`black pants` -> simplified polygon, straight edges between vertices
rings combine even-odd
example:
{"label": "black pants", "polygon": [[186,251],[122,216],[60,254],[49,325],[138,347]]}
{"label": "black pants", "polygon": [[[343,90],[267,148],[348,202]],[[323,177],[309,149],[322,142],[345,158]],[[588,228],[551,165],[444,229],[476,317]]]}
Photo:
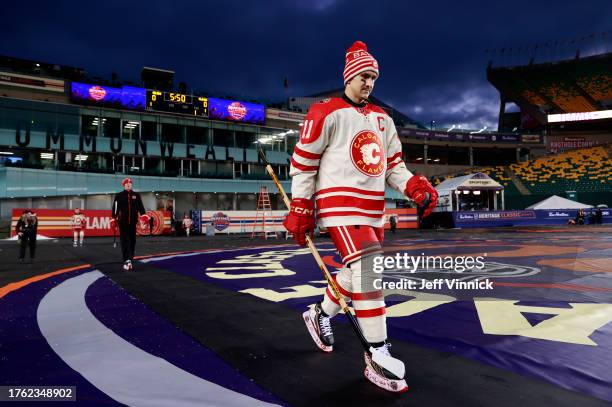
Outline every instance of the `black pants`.
{"label": "black pants", "polygon": [[19,259],[25,259],[26,247],[29,246],[30,250],[30,258],[34,258],[36,249],[36,234],[27,232],[25,232],[20,240],[20,250]]}
{"label": "black pants", "polygon": [[129,260],[133,260],[134,256],[136,240],[136,222],[130,224],[124,223],[120,223],[119,227],[120,233],[120,237],[123,261]]}

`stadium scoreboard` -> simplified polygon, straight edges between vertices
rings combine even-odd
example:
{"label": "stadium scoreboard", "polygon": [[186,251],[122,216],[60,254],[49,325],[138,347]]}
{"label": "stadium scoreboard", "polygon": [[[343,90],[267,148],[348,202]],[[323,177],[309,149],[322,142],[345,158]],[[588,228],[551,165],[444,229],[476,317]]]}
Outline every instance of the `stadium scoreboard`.
{"label": "stadium scoreboard", "polygon": [[146,101],[147,110],[184,114],[193,115],[203,117],[208,117],[209,102],[208,98],[171,92],[165,92],[152,90],[148,90]]}
{"label": "stadium scoreboard", "polygon": [[109,106],[109,107],[172,113],[193,116],[208,119],[246,123],[265,124],[265,105],[261,104],[193,95],[174,92],[156,90],[127,86],[121,88],[84,83],[72,82],[70,92],[72,101],[86,105]]}

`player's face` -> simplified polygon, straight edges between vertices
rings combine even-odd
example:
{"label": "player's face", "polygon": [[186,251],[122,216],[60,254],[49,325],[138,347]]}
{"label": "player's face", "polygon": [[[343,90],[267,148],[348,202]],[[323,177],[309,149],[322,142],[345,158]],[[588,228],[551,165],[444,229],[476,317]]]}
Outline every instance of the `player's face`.
{"label": "player's face", "polygon": [[124,189],[128,191],[132,190],[133,185],[132,184],[131,182],[126,182],[124,185]]}
{"label": "player's face", "polygon": [[356,76],[350,80],[347,86],[349,87],[349,91],[360,100],[364,100],[368,98],[373,90],[375,82],[378,76],[375,72],[371,71],[365,71]]}

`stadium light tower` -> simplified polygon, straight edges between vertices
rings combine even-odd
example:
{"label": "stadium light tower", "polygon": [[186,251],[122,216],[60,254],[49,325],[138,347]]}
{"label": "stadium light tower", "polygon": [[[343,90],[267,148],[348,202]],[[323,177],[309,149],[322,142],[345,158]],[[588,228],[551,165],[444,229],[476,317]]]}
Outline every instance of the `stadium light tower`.
{"label": "stadium light tower", "polygon": [[430,124],[430,129],[433,130],[435,129],[435,125],[436,121],[434,120],[432,120]]}

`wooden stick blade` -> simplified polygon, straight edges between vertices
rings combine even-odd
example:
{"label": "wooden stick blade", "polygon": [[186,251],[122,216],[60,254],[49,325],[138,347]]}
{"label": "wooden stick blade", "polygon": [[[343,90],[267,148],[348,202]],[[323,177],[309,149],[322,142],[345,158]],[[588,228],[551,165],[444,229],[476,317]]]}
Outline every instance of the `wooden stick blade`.
{"label": "wooden stick blade", "polygon": [[259,156],[263,162],[265,166],[269,165],[269,163],[266,156],[265,152],[261,146],[258,148],[258,152]]}

